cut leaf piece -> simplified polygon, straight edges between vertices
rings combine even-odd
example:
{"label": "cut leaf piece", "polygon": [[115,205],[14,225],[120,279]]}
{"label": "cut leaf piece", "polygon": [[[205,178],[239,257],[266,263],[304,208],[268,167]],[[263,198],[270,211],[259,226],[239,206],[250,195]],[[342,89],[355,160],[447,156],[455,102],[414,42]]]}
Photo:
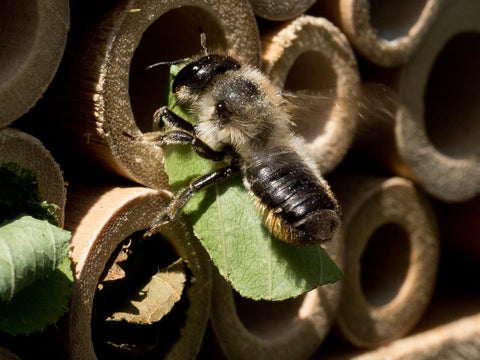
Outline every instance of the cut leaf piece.
{"label": "cut leaf piece", "polygon": [[107,321],[127,321],[131,323],[146,324],[151,324],[159,321],[172,310],[173,306],[180,300],[186,283],[186,273],[185,264],[181,258],[169,266],[161,270],[151,278],[149,282],[120,307],[117,311],[108,318]]}
{"label": "cut leaf piece", "polygon": [[[260,214],[242,183],[241,175],[214,185],[194,195],[185,207],[184,212],[193,224],[195,234],[206,249],[220,272],[242,296],[254,299],[281,300],[298,296],[320,285],[336,282],[342,278],[342,273],[320,245],[297,247],[272,237],[264,225]],[[194,153],[190,146],[166,146],[165,157],[165,168],[169,178],[171,188],[175,192],[184,187],[194,178],[208,173],[224,164],[204,159]],[[168,103],[171,109],[189,121],[196,122],[180,111],[174,97],[170,95]],[[171,76],[178,71],[173,70]]]}
{"label": "cut leaf piece", "polygon": [[67,231],[52,225],[47,220],[38,220],[30,216],[24,216],[0,226],[0,299],[6,301],[10,301],[17,292],[29,285],[36,279],[44,277],[56,269],[68,254],[70,244],[71,234]]}

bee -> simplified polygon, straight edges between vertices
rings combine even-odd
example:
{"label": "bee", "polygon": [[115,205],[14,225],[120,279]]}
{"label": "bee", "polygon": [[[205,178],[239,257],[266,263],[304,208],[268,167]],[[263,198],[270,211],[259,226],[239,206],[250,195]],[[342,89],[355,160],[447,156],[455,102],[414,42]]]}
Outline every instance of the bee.
{"label": "bee", "polygon": [[161,146],[172,144],[189,144],[198,155],[211,160],[223,162],[222,166],[210,173],[194,179],[188,186],[175,195],[169,205],[161,212],[152,225],[152,231],[175,219],[189,200],[197,191],[238,174],[242,175],[244,185],[263,217],[264,223],[271,234],[279,239],[295,245],[309,245],[326,242],[332,238],[340,223],[341,209],[327,182],[321,175],[315,162],[307,152],[304,139],[295,134],[293,120],[288,104],[279,88],[275,87],[259,69],[241,62],[229,55],[218,53],[209,54],[202,38],[203,53],[186,60],[173,81],[172,92],[179,104],[188,108],[198,122],[194,125],[177,115],[165,106],[156,111],[153,122],[168,127],[168,131],[143,135],[142,140],[152,141]]}

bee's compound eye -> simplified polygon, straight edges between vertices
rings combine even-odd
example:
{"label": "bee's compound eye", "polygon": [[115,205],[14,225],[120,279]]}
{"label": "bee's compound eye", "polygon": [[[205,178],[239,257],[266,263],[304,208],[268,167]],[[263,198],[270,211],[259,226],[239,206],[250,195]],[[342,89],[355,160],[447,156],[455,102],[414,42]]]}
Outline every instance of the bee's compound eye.
{"label": "bee's compound eye", "polygon": [[229,120],[232,113],[231,107],[229,105],[226,101],[222,100],[221,100],[217,102],[216,107],[216,113],[218,117],[222,120],[222,124],[226,124]]}

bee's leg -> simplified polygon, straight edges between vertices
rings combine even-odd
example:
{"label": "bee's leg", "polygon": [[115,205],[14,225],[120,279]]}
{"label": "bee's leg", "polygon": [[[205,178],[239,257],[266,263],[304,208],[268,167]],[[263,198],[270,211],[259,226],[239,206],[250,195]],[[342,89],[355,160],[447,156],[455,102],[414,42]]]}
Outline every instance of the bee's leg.
{"label": "bee's leg", "polygon": [[193,195],[200,190],[211,185],[226,179],[239,172],[239,168],[233,165],[229,165],[218,169],[208,174],[202,176],[194,180],[184,189],[177,195],[173,199],[165,210],[160,213],[158,217],[154,221],[150,229],[144,236],[148,236],[154,233],[157,229],[175,219]]}
{"label": "bee's leg", "polygon": [[190,133],[194,133],[194,126],[189,122],[179,116],[172,111],[167,107],[163,106],[155,112],[153,118],[154,124],[160,128],[166,125],[167,126],[172,128],[176,128]]}
{"label": "bee's leg", "polygon": [[202,157],[215,161],[219,161],[223,160],[226,154],[222,151],[216,151],[209,147],[204,141],[192,134],[188,132],[180,130],[172,130],[172,131],[156,133],[148,133],[141,136],[142,137],[134,138],[141,141],[147,141],[156,143],[160,146],[166,144],[191,144],[193,149],[196,153]]}
{"label": "bee's leg", "polygon": [[171,111],[171,110],[164,106],[155,112],[154,117],[154,122],[159,122],[160,126],[166,125],[179,130],[175,130],[164,132],[155,132],[147,133],[137,137],[124,132],[125,135],[135,140],[152,142],[156,143],[160,146],[166,144],[191,144],[194,151],[202,157],[215,161],[219,161],[223,160],[226,154],[224,151],[216,151],[211,148],[202,140],[195,135],[195,130],[193,125]]}

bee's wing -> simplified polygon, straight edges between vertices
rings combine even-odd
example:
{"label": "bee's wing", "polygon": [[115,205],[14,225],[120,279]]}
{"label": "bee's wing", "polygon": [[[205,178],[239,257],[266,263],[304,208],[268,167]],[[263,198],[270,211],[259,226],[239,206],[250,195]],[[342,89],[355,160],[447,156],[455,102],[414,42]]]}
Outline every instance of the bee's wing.
{"label": "bee's wing", "polygon": [[283,91],[282,95],[288,104],[288,110],[292,115],[295,124],[303,134],[318,133],[318,127],[325,125],[335,111],[341,110],[341,113],[359,117],[360,121],[368,123],[373,120],[389,121],[395,117],[396,110],[400,103],[398,97],[393,89],[383,84],[377,83],[366,83],[361,85],[360,91],[351,93],[350,97],[340,97],[336,95],[335,89],[316,90],[314,91],[306,90],[291,92],[293,91]]}
{"label": "bee's wing", "polygon": [[330,113],[331,113],[332,109],[338,106],[337,101],[338,100],[335,94],[335,89],[326,89],[324,90],[310,90],[290,91],[286,90],[282,91],[282,97],[288,102],[288,109],[293,115],[295,119],[308,118],[312,116],[317,117],[321,117],[323,118]]}
{"label": "bee's wing", "polygon": [[[283,91],[282,96],[287,104],[287,111],[292,115],[293,124],[298,132],[305,137],[307,141],[311,140],[317,136],[331,118],[333,111],[339,107],[344,102],[335,96],[335,89],[320,90],[311,91],[309,90],[295,91]],[[349,107],[354,104],[350,101],[342,105],[342,111],[350,111]]]}
{"label": "bee's wing", "polygon": [[397,109],[402,104],[397,94],[394,89],[384,84],[378,83],[363,83],[360,89],[360,93],[357,97],[357,109],[360,119],[366,121],[370,121],[374,119],[377,121],[389,121],[395,118]]}

